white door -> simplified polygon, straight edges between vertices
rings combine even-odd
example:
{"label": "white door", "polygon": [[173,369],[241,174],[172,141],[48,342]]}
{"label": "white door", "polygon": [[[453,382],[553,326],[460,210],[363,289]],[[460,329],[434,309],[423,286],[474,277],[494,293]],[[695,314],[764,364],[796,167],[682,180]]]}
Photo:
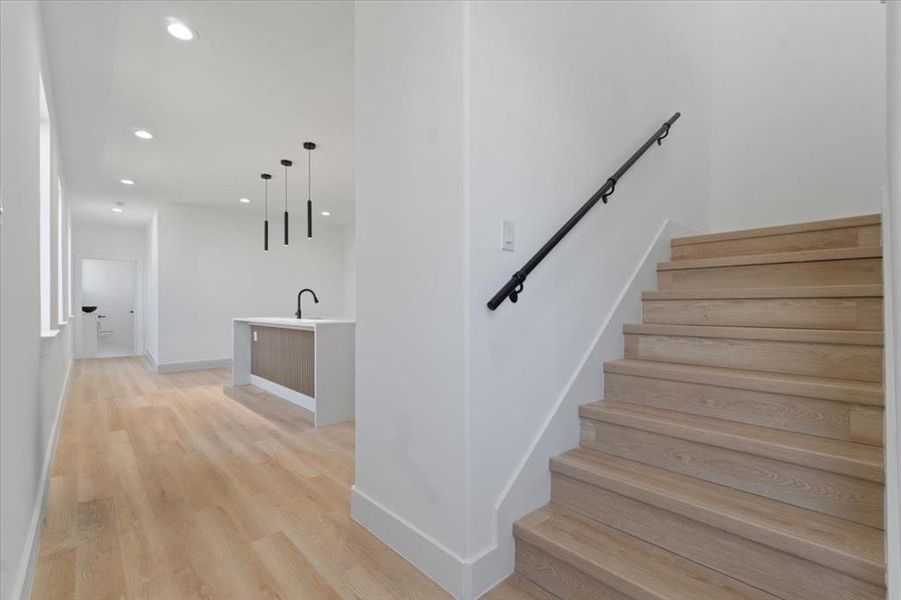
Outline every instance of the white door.
{"label": "white door", "polygon": [[98,307],[94,313],[97,317],[97,356],[125,356],[135,354],[135,298],[136,266],[135,261],[103,259],[84,259],[82,263],[81,293],[82,305]]}

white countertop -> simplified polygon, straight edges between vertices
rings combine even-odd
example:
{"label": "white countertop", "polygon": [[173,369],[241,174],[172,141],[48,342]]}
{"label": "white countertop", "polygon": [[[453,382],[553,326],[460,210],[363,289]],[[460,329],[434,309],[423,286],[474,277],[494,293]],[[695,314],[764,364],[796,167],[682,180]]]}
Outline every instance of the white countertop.
{"label": "white countertop", "polygon": [[355,322],[351,319],[329,318],[307,318],[299,319],[291,317],[249,317],[245,318],[234,318],[233,321],[276,327],[307,329],[322,325],[341,324],[351,324]]}

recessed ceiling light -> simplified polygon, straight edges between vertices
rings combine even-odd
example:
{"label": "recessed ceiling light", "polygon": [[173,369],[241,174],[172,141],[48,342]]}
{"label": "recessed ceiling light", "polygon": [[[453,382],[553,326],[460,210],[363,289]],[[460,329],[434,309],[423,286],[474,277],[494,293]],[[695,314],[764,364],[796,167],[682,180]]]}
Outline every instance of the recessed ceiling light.
{"label": "recessed ceiling light", "polygon": [[115,206],[110,209],[114,212],[119,213],[123,212],[124,209],[123,208],[118,206]]}
{"label": "recessed ceiling light", "polygon": [[153,134],[148,131],[144,130],[138,130],[134,132],[135,136],[141,139],[145,139],[146,140],[154,138]]}
{"label": "recessed ceiling light", "polygon": [[243,198],[243,197],[238,200],[242,203],[250,203],[250,199],[248,198]]}
{"label": "recessed ceiling light", "polygon": [[169,34],[177,39],[184,41],[188,41],[192,40],[196,37],[196,33],[184,23],[177,21],[173,21],[168,24],[167,30]]}
{"label": "recessed ceiling light", "polygon": [[328,211],[322,211],[320,214],[323,216],[330,216],[331,213]]}
{"label": "recessed ceiling light", "polygon": [[127,179],[120,179],[120,182],[125,185],[133,185],[135,182],[133,180]]}

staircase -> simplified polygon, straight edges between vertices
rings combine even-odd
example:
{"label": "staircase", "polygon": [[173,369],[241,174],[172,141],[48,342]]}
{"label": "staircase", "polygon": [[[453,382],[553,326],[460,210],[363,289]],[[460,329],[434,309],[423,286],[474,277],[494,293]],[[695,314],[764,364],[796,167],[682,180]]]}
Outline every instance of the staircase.
{"label": "staircase", "polygon": [[551,459],[552,501],[515,524],[517,572],[560,599],[725,600],[733,599],[884,600],[883,511],[883,359],[880,218],[876,215],[676,239],[672,241],[672,262],[658,264],[658,290],[643,293],[643,323],[624,327],[625,358],[605,365],[604,401],[581,406],[581,447]]}

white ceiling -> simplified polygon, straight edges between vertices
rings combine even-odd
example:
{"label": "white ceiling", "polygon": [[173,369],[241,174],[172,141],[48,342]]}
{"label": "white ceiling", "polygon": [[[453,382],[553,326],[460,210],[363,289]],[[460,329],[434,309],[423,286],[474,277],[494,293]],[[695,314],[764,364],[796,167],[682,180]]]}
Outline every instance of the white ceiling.
{"label": "white ceiling", "polygon": [[[65,2],[42,2],[56,127],[61,141],[65,191],[78,221],[145,222],[157,201],[199,204],[247,212],[249,218],[263,213],[261,172],[270,172],[270,217],[284,211],[283,157],[296,161],[289,171],[289,209],[303,228],[307,184],[305,140],[315,141],[319,147],[313,153],[313,197],[316,220],[325,223],[353,223],[353,2]],[[183,20],[199,34],[190,43],[177,40],[166,33],[167,19]],[[156,136],[150,141],[139,140],[132,133],[145,128]],[[111,208],[116,201],[126,202],[124,213],[112,213]],[[132,187],[119,183],[122,177],[136,181]],[[237,201],[243,196],[253,199],[248,206]],[[321,210],[331,211],[332,217],[319,216]]]}

